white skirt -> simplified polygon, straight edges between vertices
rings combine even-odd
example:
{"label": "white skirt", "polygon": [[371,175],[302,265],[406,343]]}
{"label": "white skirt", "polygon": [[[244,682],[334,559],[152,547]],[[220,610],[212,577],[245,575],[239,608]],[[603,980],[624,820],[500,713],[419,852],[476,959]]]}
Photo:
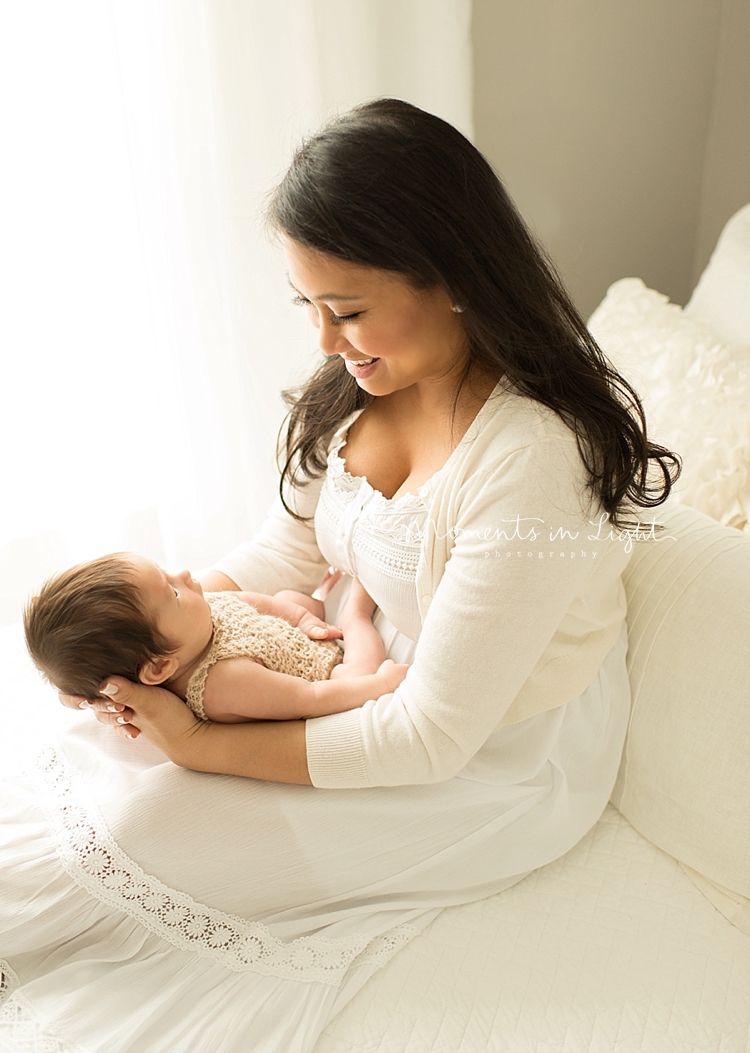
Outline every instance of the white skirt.
{"label": "white skirt", "polygon": [[65,714],[70,728],[43,751],[30,773],[0,783],[0,1003],[0,1050],[27,1053],[43,1048],[62,1053],[310,1053],[320,1032],[374,971],[431,921],[441,907],[492,895],[569,850],[597,820],[614,784],[629,714],[624,632],[593,683],[580,697],[560,708],[497,731],[459,777],[435,785],[351,790],[323,790],[191,772],[175,767],[144,741],[126,741],[85,714]]}

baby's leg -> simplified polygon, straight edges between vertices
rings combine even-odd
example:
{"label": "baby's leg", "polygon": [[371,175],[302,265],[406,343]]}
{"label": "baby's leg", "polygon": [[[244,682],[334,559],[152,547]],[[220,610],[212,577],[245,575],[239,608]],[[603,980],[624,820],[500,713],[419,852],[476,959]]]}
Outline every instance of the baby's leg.
{"label": "baby's leg", "polygon": [[283,590],[274,594],[274,598],[287,602],[296,604],[303,607],[318,618],[325,621],[325,614],[324,605],[322,601],[302,593],[291,590]]}
{"label": "baby's leg", "polygon": [[331,679],[346,678],[374,674],[385,659],[385,650],[383,642],[372,622],[372,617],[377,606],[357,579],[353,579],[350,592],[340,616],[340,626],[344,635],[344,656],[343,663],[335,667],[331,675]]}

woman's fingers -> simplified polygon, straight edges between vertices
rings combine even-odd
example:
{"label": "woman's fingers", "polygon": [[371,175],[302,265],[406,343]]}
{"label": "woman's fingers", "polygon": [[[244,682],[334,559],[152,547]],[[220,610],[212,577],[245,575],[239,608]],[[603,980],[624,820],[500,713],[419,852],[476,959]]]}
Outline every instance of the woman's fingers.
{"label": "woman's fingers", "polygon": [[138,728],[128,725],[120,725],[115,727],[119,735],[127,739],[135,739],[140,735],[140,731]]}
{"label": "woman's fingers", "polygon": [[134,711],[120,702],[115,702],[109,697],[89,699],[79,696],[71,696],[60,692],[59,697],[62,704],[68,708],[90,710],[99,722],[112,726],[126,738],[136,738],[140,733],[138,729],[129,726],[134,715]]}
{"label": "woman's fingers", "polygon": [[69,708],[78,709],[84,709],[91,708],[96,702],[102,700],[88,699],[82,696],[76,696],[68,695],[62,692],[58,692],[58,696],[61,704]]}
{"label": "woman's fingers", "polygon": [[60,692],[59,697],[62,704],[68,708],[83,709],[83,710],[90,709],[96,714],[102,713],[117,714],[121,713],[125,708],[123,704],[114,702],[108,698],[94,698],[90,699],[82,696],[71,696]]}
{"label": "woman's fingers", "polygon": [[120,715],[126,715],[132,718],[134,712],[146,712],[153,706],[155,697],[159,694],[154,689],[145,685],[134,683],[122,677],[112,677],[107,678],[100,686],[100,692],[105,698],[97,701],[94,707],[100,711]]}
{"label": "woman's fingers", "polygon": [[209,724],[198,720],[184,702],[175,694],[165,688],[134,683],[119,677],[110,677],[99,686],[101,693],[124,707],[120,713],[101,712],[102,717],[114,722],[120,733],[131,738],[141,734],[177,763],[184,763],[183,759],[193,755],[195,748],[196,729],[199,733]]}
{"label": "woman's fingers", "polygon": [[181,743],[189,739],[200,723],[182,701],[174,694],[166,689],[134,683],[121,677],[108,677],[100,686],[100,698],[87,699],[76,696],[60,695],[61,702],[68,707],[90,709],[99,721],[112,727],[124,738],[135,739],[144,731],[151,742],[161,747],[168,756],[172,755],[173,747],[179,749]]}

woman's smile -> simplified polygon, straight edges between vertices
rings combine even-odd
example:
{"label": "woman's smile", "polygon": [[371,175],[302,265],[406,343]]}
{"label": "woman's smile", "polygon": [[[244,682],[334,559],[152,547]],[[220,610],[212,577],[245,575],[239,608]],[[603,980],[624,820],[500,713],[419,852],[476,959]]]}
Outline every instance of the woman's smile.
{"label": "woman's smile", "polygon": [[368,378],[373,375],[380,360],[379,358],[359,359],[354,359],[343,356],[345,362],[347,371],[358,380],[363,380]]}
{"label": "woman's smile", "polygon": [[325,355],[338,355],[344,360],[346,369],[369,394],[381,396],[425,382],[446,381],[464,362],[468,351],[465,331],[459,317],[452,309],[449,295],[443,288],[417,289],[398,274],[336,258],[312,250],[284,236],[282,240],[290,281],[297,295],[294,302],[305,307],[311,324],[318,330],[318,345]]}

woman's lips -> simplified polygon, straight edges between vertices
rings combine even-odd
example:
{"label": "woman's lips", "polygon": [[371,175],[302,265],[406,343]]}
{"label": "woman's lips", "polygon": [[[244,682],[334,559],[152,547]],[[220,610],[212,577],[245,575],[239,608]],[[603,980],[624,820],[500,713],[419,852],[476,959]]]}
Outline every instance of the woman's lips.
{"label": "woman's lips", "polygon": [[378,357],[371,359],[367,359],[357,360],[345,359],[346,370],[357,379],[365,379],[372,375],[376,369],[380,360]]}

